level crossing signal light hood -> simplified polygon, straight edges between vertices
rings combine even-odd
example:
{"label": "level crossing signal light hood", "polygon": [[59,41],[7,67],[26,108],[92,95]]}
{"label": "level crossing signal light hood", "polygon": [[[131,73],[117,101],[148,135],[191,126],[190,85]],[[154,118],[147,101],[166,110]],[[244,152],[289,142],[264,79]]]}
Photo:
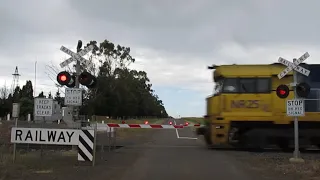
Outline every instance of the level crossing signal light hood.
{"label": "level crossing signal light hood", "polygon": [[89,88],[94,88],[96,85],[97,81],[96,77],[91,74],[87,72],[82,72],[79,76],[79,83]]}
{"label": "level crossing signal light hood", "polygon": [[71,75],[70,73],[66,71],[61,71],[63,72],[58,73],[57,78],[57,80],[59,84],[64,86],[64,85],[70,88],[74,87],[75,85],[75,76]]}
{"label": "level crossing signal light hood", "polygon": [[297,94],[298,96],[303,98],[307,98],[310,92],[310,88],[311,89],[309,85],[309,84],[303,82],[303,83],[298,84],[296,88]]}
{"label": "level crossing signal light hood", "polygon": [[[67,87],[71,88],[75,87],[75,82],[77,77],[73,75],[66,71],[61,71],[63,72],[58,73],[57,78],[58,83],[63,86],[67,86]],[[85,86],[88,88],[93,88],[96,86],[97,82],[97,81],[96,77],[91,74],[87,72],[83,72],[79,75],[78,79],[80,84]]]}
{"label": "level crossing signal light hood", "polygon": [[[297,95],[298,97],[296,98],[307,98],[310,92],[310,87],[307,83],[303,82],[298,84],[297,83],[296,89]],[[289,96],[290,90],[288,86],[283,84],[282,84],[277,87],[276,92],[277,96],[282,99],[287,98]]]}

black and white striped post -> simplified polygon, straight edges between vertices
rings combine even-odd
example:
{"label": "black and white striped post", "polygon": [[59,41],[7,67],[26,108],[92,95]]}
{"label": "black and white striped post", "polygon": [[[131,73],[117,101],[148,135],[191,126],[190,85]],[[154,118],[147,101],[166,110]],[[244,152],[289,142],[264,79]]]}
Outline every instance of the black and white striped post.
{"label": "black and white striped post", "polygon": [[79,133],[78,155],[78,161],[92,162],[93,167],[95,164],[96,145],[96,140],[97,128],[97,124],[94,129],[94,130],[81,129]]}

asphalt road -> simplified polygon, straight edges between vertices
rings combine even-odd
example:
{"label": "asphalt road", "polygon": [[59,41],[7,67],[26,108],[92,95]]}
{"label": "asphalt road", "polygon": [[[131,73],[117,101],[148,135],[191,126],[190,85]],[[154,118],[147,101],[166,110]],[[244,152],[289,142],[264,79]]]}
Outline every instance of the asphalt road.
{"label": "asphalt road", "polygon": [[[122,180],[173,180],[181,179],[186,180],[209,179],[222,180],[226,179],[231,180],[251,180],[262,179],[260,176],[255,174],[244,168],[242,164],[223,152],[219,151],[212,151],[205,148],[203,142],[196,137],[194,132],[190,128],[178,129],[161,129],[152,136],[150,141],[142,146],[126,148],[122,149],[122,152],[127,154],[134,153],[134,150],[140,149],[140,156],[129,166],[131,167],[125,169],[117,179]],[[176,119],[171,121],[177,125],[185,123],[184,121]],[[169,124],[169,121],[164,123]]]}

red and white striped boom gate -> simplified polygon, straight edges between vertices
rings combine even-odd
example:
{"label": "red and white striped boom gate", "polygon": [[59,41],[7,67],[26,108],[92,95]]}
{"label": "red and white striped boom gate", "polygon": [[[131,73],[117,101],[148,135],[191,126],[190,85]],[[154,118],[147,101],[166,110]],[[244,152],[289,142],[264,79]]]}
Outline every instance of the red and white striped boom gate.
{"label": "red and white striped boom gate", "polygon": [[162,129],[180,129],[186,127],[199,127],[200,125],[201,124],[189,125],[168,125],[152,124],[123,124],[111,123],[107,123],[106,125],[111,128],[145,128]]}

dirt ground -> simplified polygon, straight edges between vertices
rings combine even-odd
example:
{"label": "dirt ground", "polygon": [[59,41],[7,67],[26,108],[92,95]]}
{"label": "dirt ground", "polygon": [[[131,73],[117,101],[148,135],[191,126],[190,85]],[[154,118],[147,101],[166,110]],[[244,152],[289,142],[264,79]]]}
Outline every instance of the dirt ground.
{"label": "dirt ground", "polygon": [[[103,179],[100,177],[94,177],[103,174],[110,179],[113,176],[117,176],[118,171],[111,170],[116,167],[110,167],[109,163],[117,161],[115,152],[116,150],[109,151],[108,146],[105,146],[102,152],[101,147],[97,148],[96,159],[96,163],[95,167],[92,167],[92,163],[87,162],[87,163],[77,161],[77,151],[69,150],[50,150],[44,149],[41,154],[41,150],[32,150],[27,152],[23,150],[19,150],[17,154],[15,163],[13,163],[12,148],[7,148],[0,150],[1,154],[0,159],[0,180],[12,180],[17,179],[33,180],[42,179],[50,180],[57,179],[66,180],[75,179],[79,180],[84,179]],[[152,133],[149,131],[138,132],[130,133],[130,137],[122,137],[119,141],[127,139],[133,143],[145,142],[148,137],[147,133]],[[129,162],[133,163],[135,159],[139,157],[139,152],[134,156],[131,155],[127,157],[117,157]],[[127,168],[127,166],[122,168]]]}
{"label": "dirt ground", "polygon": [[[75,179],[79,180],[84,179],[103,179],[113,179],[117,179],[122,171],[133,163],[141,155],[141,151],[136,151],[133,156],[131,151],[130,153],[117,153],[117,150],[109,152],[107,144],[103,150],[101,148],[97,148],[96,166],[94,167],[89,163],[79,163],[77,160],[77,152],[72,150],[52,150],[44,149],[41,154],[41,150],[34,150],[30,149],[28,153],[24,150],[20,150],[17,154],[15,163],[12,162],[12,145],[9,143],[0,143],[0,180],[32,180],[42,179],[51,180],[55,180],[59,179],[64,180]],[[320,153],[301,153],[306,162],[302,164],[293,164],[289,162],[289,158],[292,157],[292,153],[280,153],[274,152],[256,153],[233,151],[224,152],[238,159],[245,166],[258,172],[264,177],[275,180],[320,180]],[[128,141],[132,144],[136,144],[148,142],[148,138],[152,136],[153,131],[138,129],[119,129],[117,132],[117,145],[121,145],[121,142]],[[10,128],[3,124],[0,127],[0,142],[10,142]],[[125,162],[120,166],[112,164],[120,159]],[[98,138],[104,142],[103,137]]]}
{"label": "dirt ground", "polygon": [[[34,180],[39,179],[43,180],[58,179],[64,180],[65,179],[78,179],[76,180],[85,179],[101,179],[101,177],[94,178],[95,174],[108,173],[105,175],[111,178],[115,172],[118,172],[111,169],[107,170],[104,168],[108,165],[109,161],[114,161],[111,156],[114,152],[115,145],[122,144],[121,142],[128,141],[132,143],[144,143],[149,136],[148,133],[153,133],[148,129],[116,129],[116,144],[107,141],[108,136],[104,133],[98,132],[97,144],[99,145],[97,148],[96,166],[92,168],[92,163],[77,162],[77,152],[70,147],[63,150],[59,148],[55,148],[56,150],[50,149],[44,145],[42,149],[36,148],[35,149],[24,147],[21,149],[17,150],[15,161],[13,163],[13,146],[10,142],[10,133],[13,122],[4,122],[0,124],[0,180],[20,180],[24,179],[26,180],[30,179]],[[131,120],[130,124],[144,124],[145,120]],[[139,158],[139,152],[137,155],[132,157],[125,157],[129,162],[133,162],[135,158]],[[156,124],[161,123],[163,120],[149,120],[149,123]],[[109,120],[104,123],[122,123],[118,120]],[[114,174],[115,177],[118,174]]]}

